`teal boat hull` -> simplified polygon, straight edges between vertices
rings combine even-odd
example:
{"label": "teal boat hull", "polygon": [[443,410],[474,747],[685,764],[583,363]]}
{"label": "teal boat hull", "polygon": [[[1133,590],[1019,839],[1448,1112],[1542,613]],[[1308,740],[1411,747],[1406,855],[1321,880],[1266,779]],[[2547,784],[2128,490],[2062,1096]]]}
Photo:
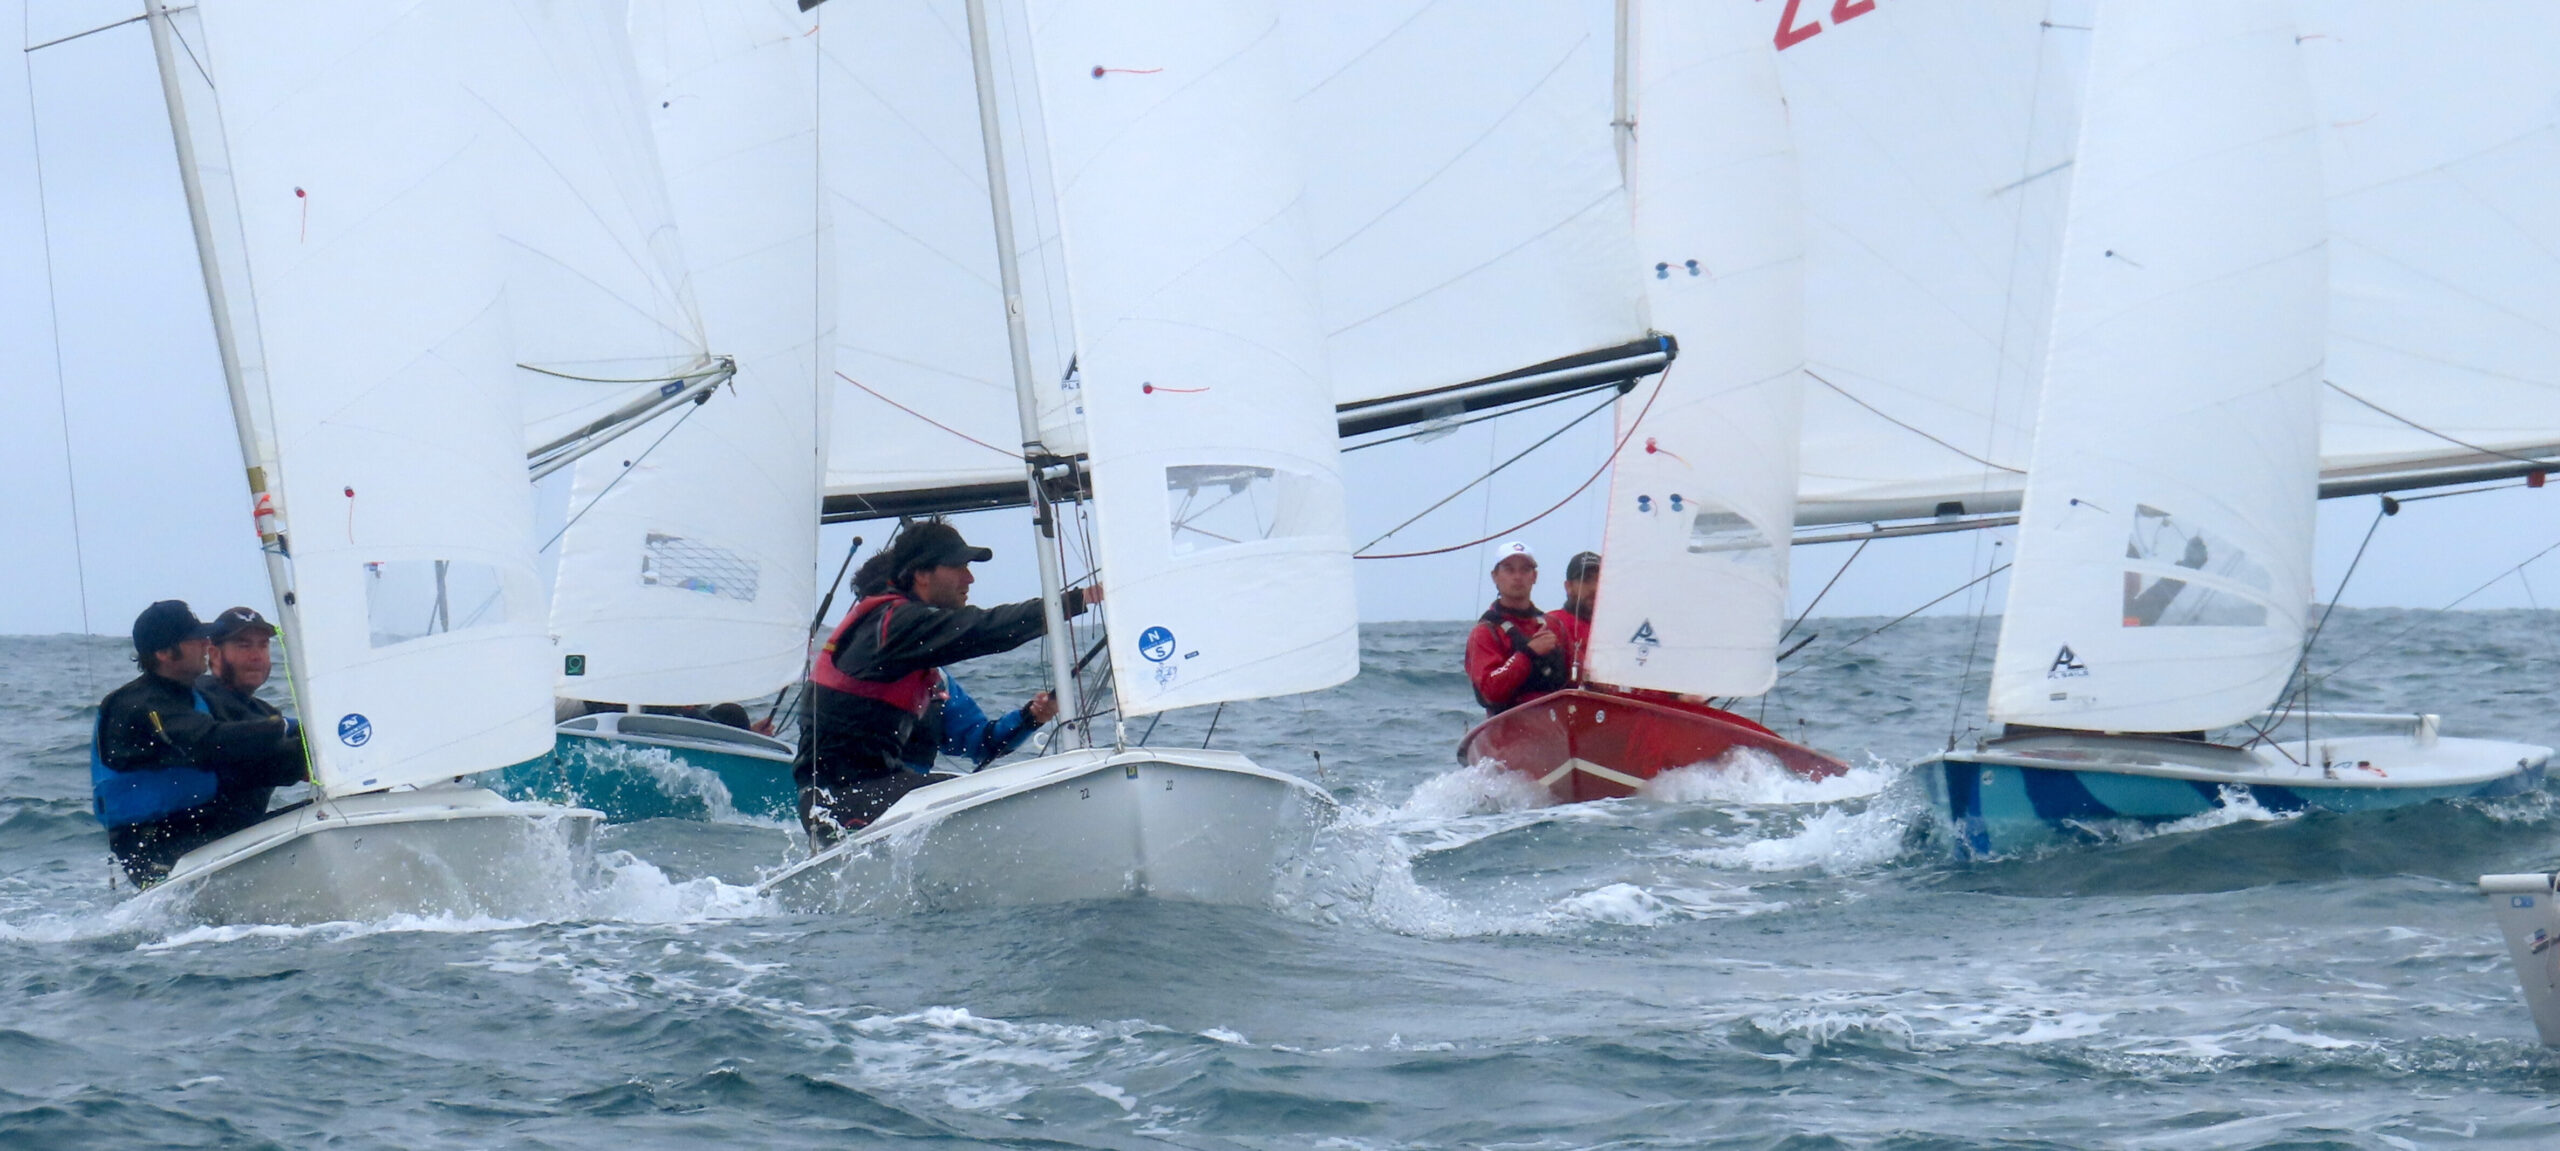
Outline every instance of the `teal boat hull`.
{"label": "teal boat hull", "polygon": [[512,798],[571,804],[602,813],[608,824],[664,818],[700,820],[796,820],[798,789],[792,778],[790,744],[698,720],[609,714],[573,719],[562,724],[551,755],[506,769],[498,775],[497,790]]}

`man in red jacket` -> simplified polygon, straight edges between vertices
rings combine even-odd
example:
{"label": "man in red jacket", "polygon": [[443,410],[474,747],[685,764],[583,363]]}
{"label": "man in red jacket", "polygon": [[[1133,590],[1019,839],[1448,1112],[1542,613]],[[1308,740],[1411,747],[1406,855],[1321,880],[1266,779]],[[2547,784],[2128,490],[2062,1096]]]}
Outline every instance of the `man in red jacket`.
{"label": "man in red jacket", "polygon": [[1512,541],[1498,547],[1492,577],[1499,597],[1480,618],[1469,638],[1464,662],[1478,701],[1490,716],[1565,687],[1570,680],[1569,653],[1547,616],[1530,601],[1539,568],[1526,542]]}

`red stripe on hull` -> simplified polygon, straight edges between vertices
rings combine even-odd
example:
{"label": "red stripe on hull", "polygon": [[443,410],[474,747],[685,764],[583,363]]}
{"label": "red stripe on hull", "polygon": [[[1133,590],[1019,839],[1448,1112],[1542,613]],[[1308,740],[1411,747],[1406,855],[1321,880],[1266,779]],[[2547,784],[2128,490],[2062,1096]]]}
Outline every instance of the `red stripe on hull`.
{"label": "red stripe on hull", "polygon": [[1791,742],[1739,715],[1702,705],[1644,699],[1583,689],[1568,689],[1508,710],[1477,725],[1463,738],[1458,758],[1465,763],[1498,762],[1504,769],[1543,781],[1557,803],[1628,796],[1636,790],[1627,780],[1649,781],[1661,772],[1710,762],[1739,747],[1763,752],[1797,774],[1816,780],[1843,773],[1847,765],[1831,757]]}

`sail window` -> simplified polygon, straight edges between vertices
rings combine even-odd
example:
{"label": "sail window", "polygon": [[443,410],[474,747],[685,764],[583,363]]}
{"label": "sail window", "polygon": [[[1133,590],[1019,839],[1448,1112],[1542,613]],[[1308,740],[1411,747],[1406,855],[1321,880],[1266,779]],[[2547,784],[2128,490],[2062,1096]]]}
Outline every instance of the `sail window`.
{"label": "sail window", "polygon": [[1172,555],[1193,555],[1228,546],[1283,538],[1340,533],[1339,515],[1327,517],[1328,502],[1316,496],[1328,482],[1308,474],[1264,465],[1173,465],[1165,470]]}
{"label": "sail window", "polygon": [[1688,553],[1719,558],[1740,566],[1776,570],[1776,550],[1768,535],[1747,519],[1729,510],[1701,507],[1692,519],[1687,548]]}
{"label": "sail window", "polygon": [[2226,538],[2150,505],[2138,505],[2123,574],[2123,627],[2182,626],[2265,626],[2268,616],[2267,600],[2272,599],[2272,579],[2266,569]]}
{"label": "sail window", "polygon": [[498,569],[490,565],[466,561],[420,560],[367,562],[364,566],[371,647],[383,648],[437,634],[499,625],[507,621],[507,603]]}
{"label": "sail window", "polygon": [[669,588],[751,602],[757,598],[760,569],[756,561],[735,551],[680,536],[651,531],[645,536],[639,581],[645,586]]}

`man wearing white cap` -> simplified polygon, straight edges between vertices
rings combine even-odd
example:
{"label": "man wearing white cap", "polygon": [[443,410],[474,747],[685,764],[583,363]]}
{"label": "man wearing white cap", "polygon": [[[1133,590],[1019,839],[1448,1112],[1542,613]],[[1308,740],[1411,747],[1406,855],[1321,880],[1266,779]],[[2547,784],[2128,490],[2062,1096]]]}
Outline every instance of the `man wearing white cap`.
{"label": "man wearing white cap", "polygon": [[1490,716],[1565,687],[1569,681],[1568,654],[1557,633],[1531,600],[1538,569],[1536,558],[1526,542],[1514,540],[1495,549],[1492,576],[1498,598],[1480,618],[1468,641],[1464,664],[1478,701]]}

